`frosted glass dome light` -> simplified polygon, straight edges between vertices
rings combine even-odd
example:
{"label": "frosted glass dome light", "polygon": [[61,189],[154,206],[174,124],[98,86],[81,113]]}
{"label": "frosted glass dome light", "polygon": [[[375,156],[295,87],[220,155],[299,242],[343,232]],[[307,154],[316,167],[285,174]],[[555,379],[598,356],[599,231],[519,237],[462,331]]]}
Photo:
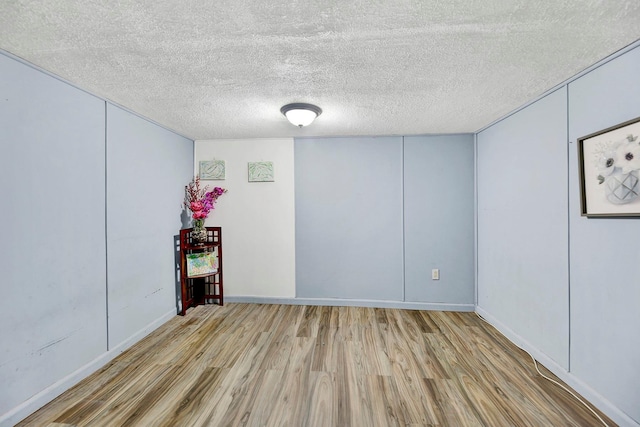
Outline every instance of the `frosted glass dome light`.
{"label": "frosted glass dome light", "polygon": [[312,104],[300,103],[292,103],[282,107],[280,111],[293,125],[300,127],[306,126],[312,123],[322,112],[320,108]]}

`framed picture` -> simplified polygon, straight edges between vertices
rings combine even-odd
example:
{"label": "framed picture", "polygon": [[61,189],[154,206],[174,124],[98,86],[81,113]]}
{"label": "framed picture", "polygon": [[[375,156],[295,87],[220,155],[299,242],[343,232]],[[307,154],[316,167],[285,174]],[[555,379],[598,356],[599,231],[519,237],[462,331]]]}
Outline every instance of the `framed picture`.
{"label": "framed picture", "polygon": [[581,215],[588,217],[633,217],[640,216],[640,117],[578,139],[578,151],[581,197]]}
{"label": "framed picture", "polygon": [[219,265],[218,264],[218,258],[214,252],[203,252],[199,253],[194,253],[186,254],[187,277],[191,278],[204,277],[212,274],[217,273]]}
{"label": "framed picture", "polygon": [[248,182],[274,182],[274,167],[273,162],[269,161],[263,162],[248,162]]}
{"label": "framed picture", "polygon": [[225,160],[213,160],[211,161],[199,161],[199,178],[202,180],[225,180]]}

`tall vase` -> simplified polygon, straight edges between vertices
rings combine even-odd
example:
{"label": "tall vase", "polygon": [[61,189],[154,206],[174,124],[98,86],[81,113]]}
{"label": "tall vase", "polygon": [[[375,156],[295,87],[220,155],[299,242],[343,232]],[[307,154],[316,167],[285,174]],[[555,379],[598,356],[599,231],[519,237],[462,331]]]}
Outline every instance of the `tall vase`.
{"label": "tall vase", "polygon": [[194,221],[194,225],[191,234],[191,238],[194,243],[205,243],[207,240],[207,231],[204,225],[204,220],[200,219]]}

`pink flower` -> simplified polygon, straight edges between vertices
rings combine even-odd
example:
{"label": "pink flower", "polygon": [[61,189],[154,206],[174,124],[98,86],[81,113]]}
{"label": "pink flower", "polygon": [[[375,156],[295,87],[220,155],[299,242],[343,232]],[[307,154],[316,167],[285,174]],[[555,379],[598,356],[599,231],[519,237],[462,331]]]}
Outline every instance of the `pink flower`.
{"label": "pink flower", "polygon": [[191,210],[193,220],[197,221],[201,221],[207,218],[210,211],[214,209],[214,206],[219,196],[227,192],[226,188],[216,187],[210,192],[207,187],[201,188],[199,177],[196,176],[185,188],[185,192],[184,207]]}

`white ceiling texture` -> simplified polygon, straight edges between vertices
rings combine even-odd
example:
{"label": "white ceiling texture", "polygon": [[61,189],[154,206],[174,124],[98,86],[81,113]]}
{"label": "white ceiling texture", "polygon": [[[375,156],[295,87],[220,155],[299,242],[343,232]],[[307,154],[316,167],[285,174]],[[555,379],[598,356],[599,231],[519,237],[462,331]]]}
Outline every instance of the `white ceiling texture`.
{"label": "white ceiling texture", "polygon": [[[311,136],[396,135],[475,132],[616,51],[640,39],[640,0],[257,0],[0,0],[0,48],[88,91],[122,106],[193,139]],[[288,123],[278,110],[290,102],[306,102],[318,105],[325,111],[311,126],[300,129]]]}

